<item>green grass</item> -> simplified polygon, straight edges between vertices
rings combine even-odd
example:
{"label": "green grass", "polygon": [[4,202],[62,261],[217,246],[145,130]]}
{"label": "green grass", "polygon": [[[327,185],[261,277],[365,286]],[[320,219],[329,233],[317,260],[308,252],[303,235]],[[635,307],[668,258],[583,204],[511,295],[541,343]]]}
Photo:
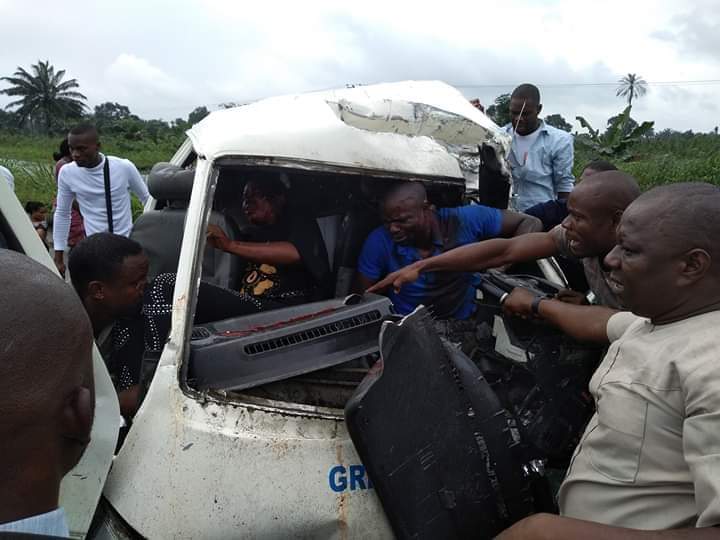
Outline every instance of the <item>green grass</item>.
{"label": "green grass", "polygon": [[[122,137],[101,137],[101,152],[129,159],[142,171],[147,171],[156,163],[160,161],[168,161],[183,141],[183,136],[161,138],[157,141],[147,140],[129,140]],[[54,138],[8,134],[0,132],[0,160],[27,161],[42,163],[53,163],[53,153],[59,149],[60,137],[52,137]]]}
{"label": "green grass", "polygon": [[[18,198],[23,205],[30,200],[42,202],[50,206],[56,194],[56,186],[53,173],[54,167],[53,153],[59,149],[60,137],[54,138],[8,134],[0,132],[0,164],[11,170],[15,180],[15,191]],[[120,137],[103,137],[101,141],[103,153],[129,159],[135,164],[142,173],[147,173],[155,163],[169,160],[183,141],[182,136],[162,138],[156,142],[130,140]],[[132,198],[133,215],[137,216],[143,211],[138,199]]]}
{"label": "green grass", "polygon": [[[688,181],[702,181],[720,185],[720,136],[712,134],[678,134],[668,136],[662,135],[641,141],[633,149],[634,158],[625,162],[614,162],[620,169],[634,176],[645,190],[654,186],[669,183]],[[576,151],[574,171],[577,177],[582,172],[582,168],[595,157],[578,148]]]}

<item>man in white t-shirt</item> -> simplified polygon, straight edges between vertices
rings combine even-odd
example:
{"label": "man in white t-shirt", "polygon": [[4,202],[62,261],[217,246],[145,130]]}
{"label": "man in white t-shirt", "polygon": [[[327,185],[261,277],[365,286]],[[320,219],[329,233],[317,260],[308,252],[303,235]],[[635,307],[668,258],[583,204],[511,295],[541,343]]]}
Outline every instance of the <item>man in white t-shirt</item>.
{"label": "man in white t-shirt", "polygon": [[[58,177],[58,194],[53,229],[53,240],[55,251],[55,262],[60,272],[64,274],[63,252],[67,249],[67,242],[70,225],[72,201],[77,200],[82,215],[87,236],[100,232],[111,232],[128,237],[132,228],[132,219],[130,191],[134,193],[144,205],[149,196],[147,187],[136,167],[128,160],[111,156],[106,156],[99,152],[101,144],[95,126],[84,124],[72,129],[69,134],[68,141],[73,161],[62,167]],[[112,219],[111,228],[108,217],[104,172],[107,159],[108,165]]]}
{"label": "man in white t-shirt", "polygon": [[522,84],[513,91],[509,106],[511,123],[503,127],[512,137],[512,147],[508,158],[511,168],[513,180],[512,204],[515,209],[521,212],[534,205],[556,199],[566,200],[575,182],[572,172],[574,158],[573,141],[571,134],[547,124],[539,118],[542,107],[538,88],[531,84]]}
{"label": "man in white t-shirt", "polygon": [[[560,305],[556,300],[537,298],[525,289],[515,289],[505,302],[506,311],[528,317],[535,313],[581,340],[611,343],[608,351],[589,384],[597,409],[577,447],[559,494],[560,516],[538,514],[520,522],[497,537],[501,539],[621,539],[666,538],[699,539],[720,537],[720,364],[720,213],[720,188],[702,182],[662,186],[643,194],[625,210],[618,229],[617,246],[606,256],[612,286],[630,312],[618,312],[605,307]],[[649,530],[665,532],[649,536]]]}
{"label": "man in white t-shirt", "polygon": [[5,167],[0,165],[0,178],[4,178],[4,179],[8,184],[13,192],[14,190],[14,178],[10,170]]}
{"label": "man in white t-shirt", "polygon": [[0,266],[3,278],[0,282],[0,363],[3,375],[0,380],[0,538],[7,532],[38,534],[60,537],[69,537],[68,525],[64,511],[59,505],[59,491],[62,478],[78,463],[90,439],[95,403],[92,356],[93,335],[90,321],[73,289],[47,268],[24,255],[0,248]]}

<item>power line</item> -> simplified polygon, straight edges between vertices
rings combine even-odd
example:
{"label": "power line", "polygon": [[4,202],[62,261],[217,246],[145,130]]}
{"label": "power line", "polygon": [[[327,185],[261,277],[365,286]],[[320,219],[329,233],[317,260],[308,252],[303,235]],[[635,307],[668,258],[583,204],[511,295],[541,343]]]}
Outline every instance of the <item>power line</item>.
{"label": "power line", "polygon": [[[647,86],[687,86],[720,85],[720,79],[708,79],[704,80],[687,80],[665,81],[645,81]],[[543,89],[552,88],[595,87],[617,87],[621,85],[620,81],[614,82],[568,83],[534,83]],[[447,83],[453,86],[460,89],[503,88],[511,88],[517,85],[517,83],[496,84],[466,84]],[[194,108],[203,105],[172,105],[168,104],[153,107],[154,110],[169,111],[181,111]],[[215,109],[235,100],[229,100],[223,102],[203,104],[208,108]],[[339,88],[341,85],[313,90],[308,90],[305,92],[317,92]],[[237,102],[239,104],[244,104],[251,103],[261,98],[256,98],[250,99],[244,99]],[[377,83],[357,83],[358,87]]]}
{"label": "power line", "polygon": [[[720,84],[720,79],[710,80],[695,80],[673,81],[646,81],[647,86],[679,86],[686,85],[690,86],[695,85],[715,85]],[[535,85],[543,88],[564,87],[599,87],[610,86],[615,87],[623,84],[619,81],[615,82],[576,83],[537,83]],[[516,85],[515,83],[501,84],[457,84],[451,83],[451,85],[460,88],[503,88],[512,87]]]}

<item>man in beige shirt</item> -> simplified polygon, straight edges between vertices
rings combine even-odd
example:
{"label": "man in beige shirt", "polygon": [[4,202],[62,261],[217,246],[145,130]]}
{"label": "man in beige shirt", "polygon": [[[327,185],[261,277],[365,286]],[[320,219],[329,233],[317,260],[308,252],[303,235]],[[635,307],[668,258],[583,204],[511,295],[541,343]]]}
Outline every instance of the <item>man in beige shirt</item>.
{"label": "man in beige shirt", "polygon": [[541,513],[523,520],[500,535],[500,539],[565,539],[720,538],[720,417],[720,288],[720,189],[709,184],[691,183],[659,187],[641,196],[626,210],[618,229],[617,245],[604,260],[610,269],[609,282],[631,314],[597,306],[566,306],[555,300],[536,300],[528,290],[517,289],[506,299],[505,310],[528,318],[534,302],[539,315],[579,339],[610,342],[611,346],[589,385],[598,408],[575,452],[559,496],[561,517]]}

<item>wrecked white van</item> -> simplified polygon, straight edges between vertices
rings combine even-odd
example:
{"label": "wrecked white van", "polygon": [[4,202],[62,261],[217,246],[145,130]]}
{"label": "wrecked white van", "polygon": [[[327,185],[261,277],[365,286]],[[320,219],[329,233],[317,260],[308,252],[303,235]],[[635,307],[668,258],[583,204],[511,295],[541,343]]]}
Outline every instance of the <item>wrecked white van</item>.
{"label": "wrecked white van", "polygon": [[[383,296],[344,301],[350,291],[357,255],[367,233],[376,225],[375,186],[394,180],[425,181],[432,198],[444,206],[461,204],[467,185],[477,181],[478,146],[484,144],[495,152],[501,165],[509,142],[506,136],[456,90],[439,82],[408,82],[268,99],[246,106],[213,113],[189,131],[187,140],[172,159],[172,164],[193,171],[188,182],[185,175],[148,181],[153,198],[132,235],[147,248],[153,274],[177,267],[171,332],[142,405],[114,462],[104,490],[106,523],[121,523],[149,538],[247,537],[380,538],[393,535],[345,428],[343,406],[366,372],[363,356],[376,353],[380,321],[392,308]],[[281,173],[291,187],[291,200],[316,216],[323,234],[335,280],[335,299],[231,320],[195,329],[192,317],[200,278],[230,287],[233,279],[232,261],[223,261],[217,252],[206,254],[205,233],[210,220],[229,228],[242,191],[244,174],[251,170]],[[231,331],[241,337],[217,340],[212,336]]]}
{"label": "wrecked white van", "polygon": [[[152,197],[132,232],[150,257],[151,273],[176,272],[171,329],[142,404],[106,478],[120,419],[112,392],[100,393],[93,442],[85,458],[64,484],[62,503],[68,513],[73,535],[106,538],[392,538],[390,526],[346,430],[342,412],[347,401],[367,372],[367,358],[377,354],[379,325],[393,308],[385,297],[350,295],[357,257],[365,237],[377,224],[377,195],[389,180],[423,181],[437,206],[457,206],[478,189],[478,166],[484,163],[501,191],[509,189],[509,174],[505,160],[510,138],[453,88],[440,82],[404,82],[274,98],[213,113],[192,128],[171,161],[177,174],[148,178]],[[232,258],[204,245],[208,223],[218,223],[230,236],[242,225],[237,210],[247,172],[277,174],[288,184],[293,203],[318,219],[334,280],[334,296],[309,304],[195,326],[193,318],[201,279],[231,288],[236,277]],[[1,200],[5,226],[21,219]],[[110,382],[102,362],[96,361],[96,373],[106,391]],[[28,240],[16,247],[34,255],[40,242]],[[102,499],[91,529],[89,523],[102,489]],[[49,256],[37,256],[51,267]]]}

